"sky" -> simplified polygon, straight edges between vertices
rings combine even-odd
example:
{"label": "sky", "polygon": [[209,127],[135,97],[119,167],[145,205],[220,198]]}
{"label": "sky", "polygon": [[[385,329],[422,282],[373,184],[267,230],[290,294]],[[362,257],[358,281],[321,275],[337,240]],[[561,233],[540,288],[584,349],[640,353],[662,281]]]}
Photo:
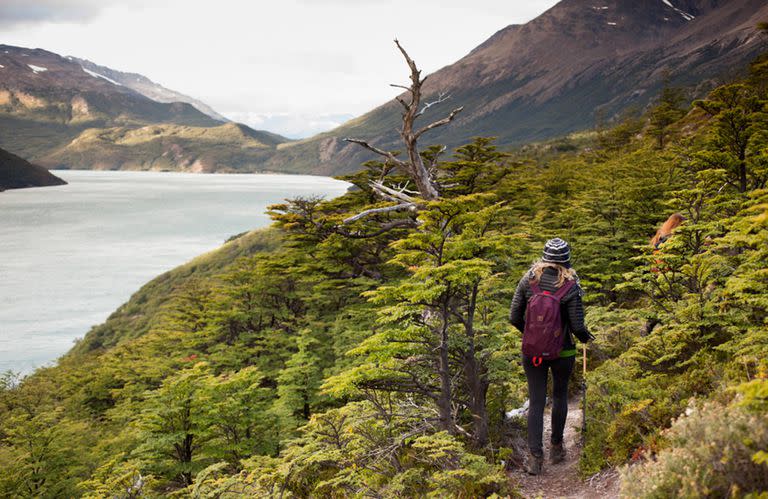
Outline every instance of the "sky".
{"label": "sky", "polygon": [[295,138],[305,137],[334,127],[393,98],[399,91],[388,84],[407,82],[408,70],[393,41],[397,37],[425,74],[455,62],[506,25],[525,23],[554,5],[556,0],[141,0],[0,0],[0,43],[48,50],[59,54],[77,56],[117,70],[139,73],[169,88],[199,98],[230,119]]}

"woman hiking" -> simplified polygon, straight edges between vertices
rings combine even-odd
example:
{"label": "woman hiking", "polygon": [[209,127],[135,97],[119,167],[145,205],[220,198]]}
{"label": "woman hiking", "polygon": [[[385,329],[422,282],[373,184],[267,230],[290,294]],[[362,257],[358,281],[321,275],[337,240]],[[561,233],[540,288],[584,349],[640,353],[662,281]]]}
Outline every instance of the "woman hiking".
{"label": "woman hiking", "polygon": [[576,273],[570,266],[570,248],[567,242],[557,237],[546,242],[541,259],[535,262],[518,283],[512,302],[510,312],[510,322],[523,333],[523,349],[522,362],[527,379],[529,396],[528,429],[529,456],[526,465],[528,473],[536,475],[542,472],[543,460],[543,416],[546,399],[548,371],[552,371],[553,384],[552,425],[550,459],[553,465],[565,460],[566,452],[562,441],[568,406],[568,382],[575,363],[576,349],[572,334],[584,343],[594,338],[585,327],[581,290]]}

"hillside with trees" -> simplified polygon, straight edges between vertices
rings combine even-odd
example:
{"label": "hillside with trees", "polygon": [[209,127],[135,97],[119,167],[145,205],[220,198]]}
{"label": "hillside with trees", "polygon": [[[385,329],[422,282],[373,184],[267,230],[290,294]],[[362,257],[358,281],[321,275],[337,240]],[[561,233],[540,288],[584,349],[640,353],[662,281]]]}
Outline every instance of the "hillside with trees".
{"label": "hillside with trees", "polygon": [[[201,497],[456,497],[517,496],[524,421],[504,418],[504,411],[522,406],[527,394],[519,359],[521,334],[509,324],[509,306],[514,287],[549,237],[559,236],[572,243],[574,264],[586,293],[587,323],[597,339],[589,348],[587,431],[578,469],[585,478],[605,470],[618,469],[623,497],[738,497],[768,493],[768,117],[768,56],[751,63],[748,77],[723,85],[687,107],[676,89],[665,88],[648,114],[590,132],[505,152],[489,137],[478,137],[453,150],[426,144],[433,129],[454,126],[453,113],[433,122],[422,120],[418,70],[403,50],[412,71],[408,97],[402,99],[403,141],[400,155],[353,138],[374,156],[359,172],[343,177],[357,187],[337,199],[296,198],[271,207],[272,228],[231,241],[223,250],[149,283],[103,325],[91,331],[57,366],[39,370],[22,381],[8,373],[0,383],[0,495],[22,497],[134,497],[166,495]],[[657,249],[648,242],[657,228],[674,212],[686,219]]]}

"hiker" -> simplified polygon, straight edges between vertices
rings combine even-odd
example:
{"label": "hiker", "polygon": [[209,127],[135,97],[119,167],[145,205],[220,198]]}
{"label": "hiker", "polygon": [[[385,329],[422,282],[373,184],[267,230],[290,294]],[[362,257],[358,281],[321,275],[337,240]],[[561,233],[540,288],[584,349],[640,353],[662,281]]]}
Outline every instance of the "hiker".
{"label": "hiker", "polygon": [[563,443],[563,435],[568,407],[568,382],[575,363],[576,349],[572,334],[584,343],[594,338],[585,327],[582,293],[576,273],[570,263],[570,248],[567,242],[557,237],[546,242],[541,259],[535,262],[519,282],[512,301],[510,312],[510,322],[523,333],[523,350],[522,361],[528,384],[529,400],[528,423],[528,437],[529,453],[526,469],[531,474],[541,474],[543,462],[543,416],[546,399],[548,371],[552,370],[553,384],[552,424],[550,458],[552,465],[565,460],[566,452]]}
{"label": "hiker", "polygon": [[658,273],[668,271],[662,258],[658,256],[661,252],[661,246],[673,235],[673,231],[683,223],[686,219],[681,213],[673,213],[662,225],[651,239],[649,243],[653,249],[653,253],[656,257],[654,261],[654,265],[650,269],[652,273]]}
{"label": "hiker", "polygon": [[667,241],[672,234],[674,230],[682,224],[686,219],[681,213],[673,213],[662,225],[650,241],[650,245],[657,251],[663,243]]}

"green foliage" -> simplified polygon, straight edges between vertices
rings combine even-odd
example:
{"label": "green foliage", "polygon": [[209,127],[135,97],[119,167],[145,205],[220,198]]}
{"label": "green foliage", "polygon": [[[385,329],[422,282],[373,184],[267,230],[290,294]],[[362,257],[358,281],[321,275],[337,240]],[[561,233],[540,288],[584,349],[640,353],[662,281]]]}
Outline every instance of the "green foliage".
{"label": "green foliage", "polygon": [[[333,201],[301,197],[270,207],[274,227],[232,239],[222,247],[150,282],[58,363],[23,380],[5,374],[0,381],[0,496],[63,496],[326,497],[468,497],[515,494],[499,464],[519,459],[502,414],[525,401],[526,387],[519,359],[520,334],[508,324],[508,306],[515,284],[551,236],[569,240],[587,305],[587,323],[598,340],[590,347],[586,443],[579,467],[584,475],[632,462],[625,472],[624,493],[651,497],[759,492],[751,475],[739,476],[733,464],[763,471],[767,458],[760,440],[765,432],[768,327],[768,192],[765,188],[768,149],[765,112],[767,70],[764,57],[753,64],[748,79],[719,88],[685,115],[677,90],[664,88],[659,105],[644,117],[629,114],[612,129],[511,152],[499,151],[491,138],[476,138],[443,160],[440,145],[423,150],[423,159],[435,172],[443,196],[431,202],[414,199],[414,210],[368,210],[394,206],[372,189],[371,182],[383,182],[406,193],[413,190],[410,180],[392,164],[373,161],[346,178],[356,187]],[[648,245],[655,228],[675,211],[687,220],[657,249]]]}
{"label": "green foliage", "polygon": [[50,403],[57,391],[56,386],[47,379],[37,379],[19,386],[12,375],[6,374],[0,380],[0,463],[0,495],[11,497],[51,497],[72,496],[76,495],[76,486],[81,476],[88,472],[87,456],[79,450],[93,445],[98,436],[93,432],[90,424],[67,414],[62,407],[50,408]]}
{"label": "green foliage", "polygon": [[139,440],[143,442],[134,452],[142,461],[151,463],[150,470],[155,474],[178,479],[185,485],[191,484],[193,475],[200,467],[196,458],[198,449],[204,443],[202,406],[199,394],[201,382],[205,374],[205,368],[201,363],[194,367],[166,379],[158,389],[150,392],[136,421],[139,433]]}
{"label": "green foliage", "polygon": [[[249,475],[239,481],[239,485],[250,484],[252,493],[258,495],[285,493],[300,497],[332,496],[339,497],[356,496],[374,491],[383,497],[446,496],[473,497],[510,492],[507,478],[499,466],[487,462],[485,458],[468,452],[462,442],[445,432],[438,432],[427,435],[402,431],[419,422],[419,412],[405,404],[401,406],[401,418],[381,419],[380,408],[370,402],[354,402],[313,417],[302,431],[302,436],[287,449],[282,462],[270,459],[255,459],[246,464]],[[383,399],[378,402],[392,402]]]}
{"label": "green foliage", "polygon": [[[450,434],[457,434],[456,420],[465,418],[474,425],[469,431],[480,447],[487,443],[489,428],[486,399],[491,377],[489,358],[503,346],[503,322],[488,310],[501,308],[488,284],[493,276],[505,270],[506,255],[515,249],[515,240],[496,231],[503,209],[487,194],[473,194],[429,203],[419,215],[420,228],[392,245],[397,255],[390,261],[407,269],[409,275],[396,283],[382,286],[365,294],[379,309],[379,329],[349,353],[366,358],[361,364],[328,380],[325,385],[329,393],[338,396],[351,395],[379,397],[378,392],[407,394],[426,411],[435,410],[439,415],[437,426]],[[478,318],[478,311],[487,312]]]}
{"label": "green foliage", "polygon": [[331,355],[328,351],[330,337],[326,336],[318,338],[314,337],[311,329],[306,329],[299,332],[300,336],[297,341],[298,350],[286,361],[284,369],[280,373],[277,379],[278,385],[278,398],[275,404],[276,408],[282,419],[283,425],[293,430],[308,420],[314,411],[326,401],[325,397],[320,394],[320,387],[322,383],[324,362]]}
{"label": "green foliage", "polygon": [[644,122],[637,108],[627,108],[615,121],[611,127],[607,127],[601,120],[598,121],[597,132],[598,132],[597,143],[601,148],[611,151],[619,150],[629,145],[633,139],[639,135],[643,127]]}
{"label": "green foliage", "polygon": [[649,112],[649,125],[648,129],[649,135],[656,138],[658,148],[663,149],[666,144],[668,136],[670,132],[670,127],[681,119],[685,114],[685,110],[682,106],[685,100],[682,89],[670,86],[667,80],[661,90],[658,104]]}
{"label": "green foliage", "polygon": [[708,99],[698,101],[694,103],[712,117],[712,125],[707,142],[708,148],[699,154],[700,160],[710,168],[719,167],[727,172],[726,181],[742,192],[752,189],[765,187],[767,178],[766,157],[768,145],[768,116],[766,112],[766,103],[753,86],[743,83],[736,83],[717,88]]}
{"label": "green foliage", "polygon": [[119,456],[103,464],[94,471],[90,478],[78,484],[78,488],[83,491],[82,498],[94,499],[106,497],[120,497],[126,499],[142,497],[147,490],[151,490],[156,484],[156,480],[151,476],[143,475],[136,464],[129,461],[125,461],[123,456]]}
{"label": "green foliage", "polygon": [[[593,473],[608,464],[616,464],[659,452],[674,456],[680,441],[669,441],[662,432],[687,405],[690,399],[725,395],[728,387],[760,376],[766,369],[766,328],[768,285],[766,278],[766,195],[759,172],[750,153],[760,154],[757,145],[764,130],[764,118],[753,85],[735,84],[716,89],[709,99],[696,104],[708,111],[712,121],[701,141],[688,141],[675,147],[680,182],[667,202],[688,218],[658,250],[644,249],[635,259],[635,268],[624,274],[624,281],[613,288],[621,294],[638,294],[639,304],[647,300],[648,318],[659,326],[644,331],[620,356],[605,363],[590,378],[590,390],[599,394],[590,401],[589,416],[606,424],[592,426],[582,464],[583,473]],[[685,459],[679,456],[678,464],[655,468],[659,484],[679,482]],[[708,495],[703,489],[691,489],[681,494]],[[738,438],[728,432],[726,439]]]}

